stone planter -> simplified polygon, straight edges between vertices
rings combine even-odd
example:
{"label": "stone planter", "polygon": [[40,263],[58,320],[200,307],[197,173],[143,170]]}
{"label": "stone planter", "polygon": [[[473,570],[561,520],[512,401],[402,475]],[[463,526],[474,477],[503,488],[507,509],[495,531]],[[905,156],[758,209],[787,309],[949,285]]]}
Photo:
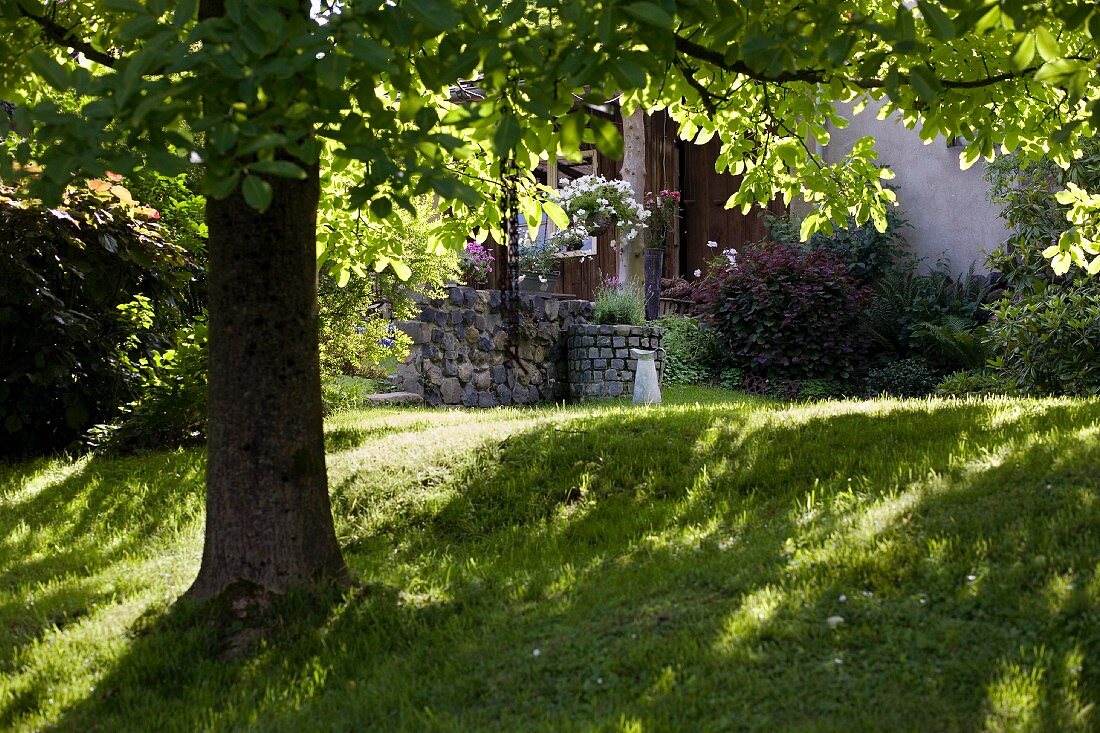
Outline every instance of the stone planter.
{"label": "stone planter", "polygon": [[[575,324],[568,329],[567,342],[567,374],[569,395],[572,399],[581,401],[632,397],[637,360],[631,357],[630,349],[654,350],[662,346],[663,329],[649,326],[609,325],[587,325]],[[663,351],[656,354],[656,367],[659,378],[663,371]]]}

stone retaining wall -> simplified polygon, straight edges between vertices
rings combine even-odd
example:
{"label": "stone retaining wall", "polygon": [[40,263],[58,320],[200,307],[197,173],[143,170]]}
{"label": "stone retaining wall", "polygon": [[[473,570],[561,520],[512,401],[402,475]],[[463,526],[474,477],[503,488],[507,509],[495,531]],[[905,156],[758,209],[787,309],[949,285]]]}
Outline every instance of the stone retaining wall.
{"label": "stone retaining wall", "polygon": [[520,316],[514,353],[510,353],[508,326],[502,313],[500,292],[452,286],[445,299],[423,302],[419,320],[399,322],[398,326],[414,340],[409,357],[398,369],[395,388],[422,395],[426,404],[477,407],[532,404],[542,401],[567,398],[565,333],[575,324],[584,323],[591,314],[592,303],[581,300],[562,300],[537,294],[520,293]]}
{"label": "stone retaining wall", "polygon": [[[630,356],[630,348],[653,350],[660,347],[663,333],[661,328],[644,326],[578,324],[569,328],[567,339],[567,376],[570,398],[582,401],[632,395],[637,360]],[[655,358],[658,376],[662,374],[664,355],[659,350]]]}

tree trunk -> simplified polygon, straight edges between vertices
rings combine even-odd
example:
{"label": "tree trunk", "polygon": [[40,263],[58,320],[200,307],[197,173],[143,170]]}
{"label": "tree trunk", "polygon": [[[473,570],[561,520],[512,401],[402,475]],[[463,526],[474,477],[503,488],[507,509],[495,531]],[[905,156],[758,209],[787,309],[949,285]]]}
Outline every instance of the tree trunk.
{"label": "tree trunk", "polygon": [[[629,116],[623,115],[624,156],[621,171],[621,178],[632,185],[636,201],[644,202],[646,172],[645,149],[645,112],[639,107]],[[644,281],[644,270],[643,253],[645,245],[645,238],[642,232],[632,242],[625,244],[620,242],[621,250],[619,261],[618,275],[620,282],[632,282],[640,288]]]}
{"label": "tree trunk", "polygon": [[349,576],[335,537],[326,478],[319,365],[315,226],[320,189],[317,167],[312,167],[305,180],[270,178],[274,198],[264,214],[247,205],[239,190],[225,200],[208,199],[210,356],[206,530],[201,570],[188,595],[207,600],[230,590],[235,594],[283,593],[292,588],[330,582],[345,583]]}

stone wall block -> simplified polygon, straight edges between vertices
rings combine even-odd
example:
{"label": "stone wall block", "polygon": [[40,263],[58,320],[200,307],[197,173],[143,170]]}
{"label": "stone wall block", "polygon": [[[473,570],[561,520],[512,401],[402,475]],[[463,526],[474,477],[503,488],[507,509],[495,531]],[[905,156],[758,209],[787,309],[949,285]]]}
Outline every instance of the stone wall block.
{"label": "stone wall block", "polygon": [[461,404],[462,398],[462,387],[458,379],[453,377],[448,377],[443,380],[440,386],[440,394],[444,404]]}

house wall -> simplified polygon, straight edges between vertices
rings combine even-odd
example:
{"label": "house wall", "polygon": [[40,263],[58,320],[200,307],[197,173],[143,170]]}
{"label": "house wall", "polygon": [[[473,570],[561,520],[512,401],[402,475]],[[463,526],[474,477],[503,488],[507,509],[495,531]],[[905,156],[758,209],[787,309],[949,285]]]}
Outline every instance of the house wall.
{"label": "house wall", "polygon": [[[646,117],[646,191],[680,190],[683,198],[678,224],[668,244],[663,273],[665,277],[687,276],[691,280],[696,269],[706,269],[706,263],[717,253],[705,244],[712,239],[725,247],[738,247],[764,239],[763,209],[755,208],[748,214],[724,208],[726,201],[740,186],[739,177],[714,171],[720,147],[716,138],[700,146],[679,139],[677,126],[663,110]],[[614,231],[597,237],[597,255],[583,261],[565,260],[558,291],[582,298],[592,298],[602,279],[617,273],[618,255],[611,246]],[[596,155],[596,172],[609,179],[618,178],[622,162]],[[766,207],[769,212],[781,216],[787,208],[778,200]]]}
{"label": "house wall", "polygon": [[978,271],[985,272],[983,251],[990,251],[1008,237],[1008,232],[996,206],[987,199],[988,185],[983,177],[984,163],[980,162],[967,170],[960,170],[959,159],[960,147],[950,148],[941,137],[926,146],[915,130],[908,130],[896,119],[878,120],[876,116],[879,104],[867,106],[861,114],[849,116],[850,125],[843,129],[831,129],[832,139],[824,154],[826,161],[837,162],[863,135],[875,138],[880,160],[891,167],[897,177],[891,182],[897,191],[900,212],[911,226],[902,230],[906,241],[917,256],[924,259],[924,267],[934,266],[939,257],[946,255],[954,272],[963,272],[973,263]]}
{"label": "house wall", "polygon": [[[679,143],[676,125],[663,110],[645,117],[646,191],[677,190],[681,187]],[[558,292],[572,294],[585,299],[592,299],[602,280],[616,275],[618,268],[618,254],[610,243],[617,236],[613,230],[597,237],[597,255],[592,258],[564,260]],[[665,259],[665,277],[673,277],[679,274],[680,231],[678,226],[670,238],[668,254]],[[611,159],[597,153],[595,162],[596,173],[610,179],[620,179],[622,161]],[[621,119],[617,113],[613,120],[621,127]],[[709,165],[713,173],[713,159]],[[635,192],[642,195],[646,192]]]}

